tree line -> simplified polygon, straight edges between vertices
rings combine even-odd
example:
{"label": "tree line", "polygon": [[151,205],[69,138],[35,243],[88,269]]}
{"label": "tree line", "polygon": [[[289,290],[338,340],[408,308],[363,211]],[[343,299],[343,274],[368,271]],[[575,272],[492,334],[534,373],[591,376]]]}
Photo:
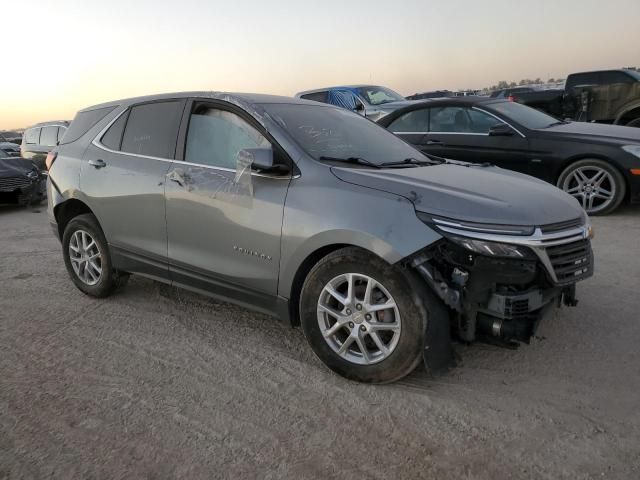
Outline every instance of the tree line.
{"label": "tree line", "polygon": [[[535,79],[527,79],[529,78],[522,79],[518,82],[514,81],[509,82],[504,80],[499,81],[497,85],[493,85],[487,89],[491,91],[527,85],[540,85],[549,84],[562,83],[566,80],[563,78],[549,78],[548,80],[544,81],[539,77]],[[640,71],[640,67],[622,67],[629,70]]]}

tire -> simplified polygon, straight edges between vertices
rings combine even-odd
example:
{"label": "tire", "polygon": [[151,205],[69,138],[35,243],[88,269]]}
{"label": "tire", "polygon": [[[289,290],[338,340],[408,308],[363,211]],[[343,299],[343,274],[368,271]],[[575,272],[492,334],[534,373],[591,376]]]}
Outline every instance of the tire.
{"label": "tire", "polygon": [[[66,268],[72,280],[78,289],[89,296],[100,298],[108,297],[117,289],[126,285],[129,275],[113,269],[107,241],[97,220],[92,214],[82,214],[72,219],[65,228],[62,239],[63,253]],[[92,258],[88,261],[82,260],[86,258]]]}
{"label": "tire", "polygon": [[606,215],[617,209],[624,199],[626,191],[625,181],[621,173],[608,162],[597,159],[583,159],[570,164],[561,174],[558,179],[557,186],[577,199],[589,215]]}
{"label": "tire", "polygon": [[626,126],[640,128],[640,117],[639,117],[629,121],[626,125]]}
{"label": "tire", "polygon": [[[369,383],[388,383],[399,379],[411,373],[421,361],[426,318],[418,296],[414,294],[407,277],[396,267],[360,248],[348,247],[336,251],[326,256],[315,265],[306,278],[302,289],[300,303],[300,318],[303,332],[316,356],[330,369],[348,379]],[[340,296],[347,293],[350,277],[355,300],[342,303],[326,289],[330,286]],[[370,302],[365,302],[367,285],[371,282]],[[332,312],[340,311],[339,317],[324,310],[328,305]],[[377,310],[381,303],[396,306]],[[362,346],[367,351],[363,355]],[[373,341],[376,334],[378,342]]]}

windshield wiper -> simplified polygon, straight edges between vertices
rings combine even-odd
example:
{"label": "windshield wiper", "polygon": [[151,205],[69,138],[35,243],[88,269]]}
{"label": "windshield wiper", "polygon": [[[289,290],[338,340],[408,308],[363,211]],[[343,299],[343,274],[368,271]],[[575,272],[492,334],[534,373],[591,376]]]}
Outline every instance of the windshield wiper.
{"label": "windshield wiper", "polygon": [[382,168],[377,164],[367,160],[361,157],[349,157],[345,158],[326,156],[319,157],[319,161],[331,161],[347,163],[363,165],[378,169]]}
{"label": "windshield wiper", "polygon": [[554,122],[550,124],[543,128],[548,128],[560,125],[568,124],[570,122],[559,120],[561,121]]}
{"label": "windshield wiper", "polygon": [[436,157],[434,158],[429,158],[426,160],[420,160],[413,158],[407,158],[401,161],[387,162],[382,163],[378,166],[383,167],[395,167],[424,166],[428,166],[437,165],[442,163],[446,160]]}

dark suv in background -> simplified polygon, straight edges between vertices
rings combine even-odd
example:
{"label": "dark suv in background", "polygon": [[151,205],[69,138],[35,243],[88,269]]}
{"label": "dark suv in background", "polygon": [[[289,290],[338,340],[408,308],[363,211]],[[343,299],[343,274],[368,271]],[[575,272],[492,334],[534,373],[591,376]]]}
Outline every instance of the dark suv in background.
{"label": "dark suv in background", "polygon": [[45,161],[48,154],[60,141],[66,132],[69,125],[69,121],[50,121],[36,124],[26,129],[23,135],[21,147],[21,156],[25,159],[30,160],[38,166],[41,170],[45,170]]}

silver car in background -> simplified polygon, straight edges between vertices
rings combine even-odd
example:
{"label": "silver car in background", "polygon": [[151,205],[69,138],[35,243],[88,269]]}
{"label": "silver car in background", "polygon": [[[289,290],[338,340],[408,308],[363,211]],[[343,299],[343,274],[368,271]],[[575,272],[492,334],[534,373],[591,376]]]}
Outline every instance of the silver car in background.
{"label": "silver car in background", "polygon": [[485,340],[507,346],[529,341],[543,316],[561,305],[575,306],[576,283],[592,274],[591,230],[587,216],[573,197],[540,180],[491,166],[455,163],[427,157],[383,128],[348,110],[310,101],[265,95],[192,92],[135,98],[98,105],[78,112],[61,142],[48,157],[48,214],[55,235],[61,240],[63,258],[72,282],[85,294],[103,298],[124,284],[131,273],[236,303],[302,327],[313,351],[330,369],[348,378],[365,382],[391,382],[408,374],[422,361],[434,373],[455,365],[451,335],[466,341]]}
{"label": "silver car in background", "polygon": [[331,87],[300,92],[295,95],[296,98],[321,102],[348,109],[364,116],[373,121],[377,121],[386,115],[397,109],[404,107],[412,103],[396,92],[386,87],[371,85],[352,85],[348,86],[343,86]]}

